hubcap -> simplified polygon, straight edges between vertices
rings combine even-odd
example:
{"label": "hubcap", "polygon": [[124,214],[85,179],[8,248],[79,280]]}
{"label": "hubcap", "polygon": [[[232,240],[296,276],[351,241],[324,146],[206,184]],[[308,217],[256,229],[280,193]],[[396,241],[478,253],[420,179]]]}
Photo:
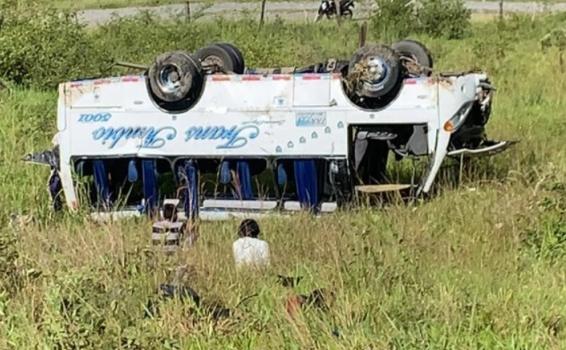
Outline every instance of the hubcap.
{"label": "hubcap", "polygon": [[157,81],[159,88],[163,91],[167,93],[172,93],[179,89],[181,82],[181,78],[178,67],[174,65],[170,64],[163,67],[160,71],[158,77],[158,81]]}
{"label": "hubcap", "polygon": [[388,74],[388,69],[387,65],[381,57],[375,56],[371,56],[366,59],[366,70],[363,78],[364,84],[369,89],[367,90],[376,91],[382,88]]}

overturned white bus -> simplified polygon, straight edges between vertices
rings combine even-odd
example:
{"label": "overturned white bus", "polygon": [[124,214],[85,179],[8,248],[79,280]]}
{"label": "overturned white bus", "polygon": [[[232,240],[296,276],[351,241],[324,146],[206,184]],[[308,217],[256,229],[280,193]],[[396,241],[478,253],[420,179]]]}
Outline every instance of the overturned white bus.
{"label": "overturned white bus", "polygon": [[194,53],[174,52],[159,56],[143,75],[68,82],[60,85],[59,92],[56,144],[55,151],[28,155],[27,160],[52,165],[50,187],[56,209],[61,207],[63,194],[67,207],[76,208],[82,203],[96,210],[131,212],[151,212],[166,198],[180,198],[186,217],[210,216],[219,212],[308,209],[316,211],[330,211],[350,199],[355,186],[386,183],[388,155],[394,153],[396,157],[421,156],[430,160],[416,187],[415,193],[428,193],[446,156],[497,152],[506,148],[510,143],[486,141],[485,126],[490,114],[493,89],[484,73],[432,74],[432,58],[420,43],[406,40],[390,46],[372,45],[359,49],[350,60],[332,60],[305,68],[281,69],[250,69],[245,67],[243,55],[231,44],[214,44]]}

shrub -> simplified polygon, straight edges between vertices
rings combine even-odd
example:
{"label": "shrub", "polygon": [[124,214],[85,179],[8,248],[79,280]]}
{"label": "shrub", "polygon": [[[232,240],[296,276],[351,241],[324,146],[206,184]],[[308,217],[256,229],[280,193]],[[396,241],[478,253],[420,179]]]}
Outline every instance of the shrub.
{"label": "shrub", "polygon": [[434,37],[443,37],[449,39],[455,39],[462,38],[470,28],[470,10],[466,8],[463,0],[422,0],[418,12],[419,31]]}
{"label": "shrub", "polygon": [[25,86],[52,87],[61,81],[79,78],[85,75],[94,75],[99,73],[103,67],[109,64],[89,40],[88,35],[72,14],[59,12],[51,8],[45,8],[33,3],[22,4],[13,0],[0,1],[0,8],[2,12],[0,27],[0,71],[4,78]]}
{"label": "shrub", "polygon": [[373,24],[378,36],[388,41],[399,39],[406,37],[407,35],[416,31],[417,23],[413,4],[413,0],[376,0],[377,6],[377,10],[372,19]]}
{"label": "shrub", "polygon": [[456,39],[461,38],[470,30],[470,12],[465,6],[463,0],[402,0],[398,1],[394,0],[376,0],[377,8],[372,21],[377,32],[380,37],[389,41],[403,38],[412,33],[426,34],[435,37],[440,37],[450,39]]}

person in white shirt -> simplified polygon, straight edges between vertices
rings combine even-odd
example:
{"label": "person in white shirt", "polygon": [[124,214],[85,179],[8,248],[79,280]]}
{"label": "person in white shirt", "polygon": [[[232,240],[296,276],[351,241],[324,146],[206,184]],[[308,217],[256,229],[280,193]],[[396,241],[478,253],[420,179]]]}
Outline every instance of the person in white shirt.
{"label": "person in white shirt", "polygon": [[244,219],[240,225],[238,232],[239,237],[233,244],[233,251],[236,267],[248,266],[263,267],[269,266],[270,260],[269,246],[267,242],[258,238],[260,234],[260,228],[256,221],[252,219]]}

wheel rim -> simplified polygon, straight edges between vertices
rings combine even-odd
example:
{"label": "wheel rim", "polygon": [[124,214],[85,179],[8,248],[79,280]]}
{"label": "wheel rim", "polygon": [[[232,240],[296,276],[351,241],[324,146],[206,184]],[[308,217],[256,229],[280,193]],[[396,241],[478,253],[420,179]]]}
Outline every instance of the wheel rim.
{"label": "wheel rim", "polygon": [[180,89],[181,85],[181,76],[179,68],[176,65],[170,64],[163,66],[159,72],[157,82],[159,89],[166,93],[175,93]]}
{"label": "wheel rim", "polygon": [[364,71],[365,74],[363,75],[362,80],[364,86],[368,91],[375,92],[381,90],[383,87],[385,82],[388,78],[390,74],[389,68],[385,61],[381,58],[377,56],[369,56],[365,61],[365,66],[367,67]]}
{"label": "wheel rim", "polygon": [[215,65],[222,69],[224,69],[224,61],[220,57],[213,55],[209,55],[211,56],[206,57],[206,59],[201,62],[205,65],[209,65],[210,66]]}

